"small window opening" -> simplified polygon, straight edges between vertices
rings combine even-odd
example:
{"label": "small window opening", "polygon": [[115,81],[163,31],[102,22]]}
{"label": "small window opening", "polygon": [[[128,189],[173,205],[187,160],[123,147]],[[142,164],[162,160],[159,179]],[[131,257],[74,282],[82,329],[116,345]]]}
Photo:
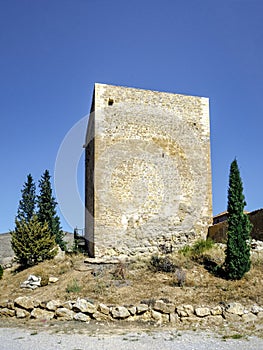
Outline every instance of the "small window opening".
{"label": "small window opening", "polygon": [[162,158],[164,158],[164,153],[162,153]]}
{"label": "small window opening", "polygon": [[108,105],[111,106],[114,104],[114,100],[113,99],[109,99],[108,101]]}

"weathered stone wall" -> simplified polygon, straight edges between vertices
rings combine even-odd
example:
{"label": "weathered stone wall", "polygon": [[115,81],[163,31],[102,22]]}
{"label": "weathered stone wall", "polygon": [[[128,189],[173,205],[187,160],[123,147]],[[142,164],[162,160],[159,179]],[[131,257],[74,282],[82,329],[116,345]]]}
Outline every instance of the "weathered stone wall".
{"label": "weathered stone wall", "polygon": [[254,239],[263,241],[263,209],[259,209],[248,214],[249,216],[249,218],[253,226],[251,234],[252,238]]}
{"label": "weathered stone wall", "polygon": [[212,325],[221,324],[225,321],[251,323],[260,322],[263,317],[263,308],[256,304],[244,307],[242,304],[235,302],[224,305],[206,306],[194,306],[189,304],[177,305],[171,302],[162,300],[147,300],[136,305],[124,306],[115,305],[108,306],[102,303],[94,304],[84,299],[80,299],[63,302],[56,300],[50,300],[45,302],[33,299],[33,297],[22,296],[12,300],[0,301],[0,318],[35,319],[44,321],[53,319],[60,320],[73,320],[85,322],[89,322],[91,319],[99,321],[115,321],[119,320],[136,321],[150,321],[158,323],[190,323],[205,322]]}
{"label": "weathered stone wall", "polygon": [[[247,214],[251,223],[253,225],[251,233],[251,238],[255,240],[262,241],[263,241],[263,209],[259,209],[259,210],[254,211]],[[227,233],[228,227],[227,223],[227,219],[226,217],[225,221],[220,222],[209,227],[208,232],[208,238],[210,238],[219,243],[225,243],[227,240]]]}
{"label": "weathered stone wall", "polygon": [[227,241],[227,232],[228,228],[227,221],[222,221],[224,222],[220,222],[209,227],[208,232],[208,238],[212,239],[214,242],[221,243],[226,243]]}
{"label": "weathered stone wall", "polygon": [[[201,237],[205,238],[212,219],[211,186],[209,108],[209,102],[207,98],[182,95],[99,84],[95,84],[93,104],[87,135],[86,148],[86,237],[91,243],[95,242],[95,255],[123,253],[132,254],[142,251],[155,251],[166,243],[179,247]],[[94,149],[94,162],[88,158],[92,149]]]}

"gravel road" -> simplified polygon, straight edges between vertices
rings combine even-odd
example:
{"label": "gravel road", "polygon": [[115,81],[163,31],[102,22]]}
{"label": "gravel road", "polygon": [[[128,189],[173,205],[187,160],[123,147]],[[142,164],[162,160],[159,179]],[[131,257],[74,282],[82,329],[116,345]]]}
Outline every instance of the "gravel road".
{"label": "gravel road", "polygon": [[255,337],[248,337],[240,339],[223,339],[221,336],[203,332],[192,332],[186,331],[168,330],[145,332],[130,332],[116,335],[110,334],[93,335],[89,334],[75,334],[55,333],[48,330],[38,330],[15,328],[0,328],[0,350],[50,350],[57,349],[83,350],[90,349],[94,350],[101,349],[114,350],[118,349],[133,350],[137,349],[144,350],[176,349],[185,350],[243,350],[263,350],[263,339]]}

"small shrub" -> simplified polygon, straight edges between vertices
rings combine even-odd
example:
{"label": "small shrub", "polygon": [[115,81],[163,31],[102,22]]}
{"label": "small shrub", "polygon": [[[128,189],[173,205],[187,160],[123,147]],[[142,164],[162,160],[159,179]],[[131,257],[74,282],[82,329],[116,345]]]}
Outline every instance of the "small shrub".
{"label": "small shrub", "polygon": [[0,281],[2,279],[3,273],[3,268],[1,264],[0,266]]}
{"label": "small shrub", "polygon": [[181,268],[177,268],[175,272],[175,275],[176,283],[179,287],[183,287],[185,283],[186,279],[186,272]]}
{"label": "small shrub", "polygon": [[180,249],[179,252],[181,254],[186,257],[190,256],[192,253],[192,248],[188,245],[186,245]]}
{"label": "small shrub", "polygon": [[125,278],[126,271],[126,267],[124,263],[120,262],[119,262],[116,267],[114,271],[112,273],[114,279],[119,279],[124,280]]}
{"label": "small shrub", "polygon": [[160,300],[161,300],[165,303],[168,304],[173,302],[169,299],[164,297],[161,297]]}
{"label": "small shrub", "polygon": [[192,248],[193,254],[199,256],[203,254],[206,251],[210,249],[214,246],[214,241],[209,238],[206,240],[202,240],[202,239],[195,242]]}
{"label": "small shrub", "polygon": [[58,265],[58,272],[56,272],[60,275],[62,275],[66,273],[73,268],[74,268],[74,263],[72,259],[68,259],[64,261]]}
{"label": "small shrub", "polygon": [[139,303],[144,304],[145,304],[149,306],[149,307],[153,307],[156,301],[156,299],[152,298],[148,299],[141,300],[141,302]]}
{"label": "small shrub", "polygon": [[204,252],[210,249],[214,246],[214,241],[209,238],[206,240],[201,239],[195,242],[192,247],[188,245],[184,246],[183,248],[179,250],[180,251],[178,252],[187,257],[189,257],[193,259],[197,259],[201,257]]}
{"label": "small shrub", "polygon": [[101,279],[100,278],[96,278],[96,283],[93,289],[93,293],[95,293],[97,295],[105,295],[103,296],[107,295],[107,293],[108,289],[112,286],[108,283],[107,283]]}
{"label": "small shrub", "polygon": [[244,335],[237,333],[238,334],[229,335],[225,335],[223,336],[223,340],[232,339],[238,340],[244,338]]}
{"label": "small shrub", "polygon": [[175,272],[175,271],[177,267],[173,262],[168,256],[162,257],[161,257],[157,255],[153,255],[151,258],[150,263],[150,268],[155,271],[168,272]]}
{"label": "small shrub", "polygon": [[45,286],[48,285],[49,281],[49,276],[47,274],[43,274],[39,277],[41,277],[41,286]]}
{"label": "small shrub", "polygon": [[41,286],[45,286],[48,285],[49,281],[49,276],[47,272],[43,267],[39,266],[37,266],[35,270],[34,274],[40,278],[41,278]]}
{"label": "small shrub", "polygon": [[77,280],[75,279],[74,279],[67,285],[66,290],[66,292],[69,293],[77,293],[81,291],[82,287],[79,285]]}

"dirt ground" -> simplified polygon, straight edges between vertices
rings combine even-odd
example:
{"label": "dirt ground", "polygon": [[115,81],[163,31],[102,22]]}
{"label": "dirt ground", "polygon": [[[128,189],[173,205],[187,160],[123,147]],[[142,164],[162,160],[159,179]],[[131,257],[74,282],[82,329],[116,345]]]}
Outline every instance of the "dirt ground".
{"label": "dirt ground", "polygon": [[[15,298],[21,295],[31,295],[40,300],[60,299],[61,301],[84,297],[94,302],[103,302],[109,304],[121,304],[126,305],[135,304],[144,300],[164,298],[178,305],[184,303],[196,305],[214,305],[236,301],[249,305],[257,304],[263,306],[263,295],[262,291],[263,281],[263,255],[256,253],[252,255],[252,268],[240,281],[230,281],[215,276],[206,270],[204,265],[180,254],[176,253],[171,256],[173,263],[185,273],[185,281],[182,287],[178,285],[176,273],[160,272],[153,271],[149,262],[149,258],[136,257],[125,263],[117,264],[92,264],[85,262],[86,257],[82,254],[72,255],[67,255],[62,261],[54,260],[45,261],[35,266],[19,272],[13,268],[4,271],[3,278],[0,282],[0,299],[6,299]],[[58,282],[46,285],[35,290],[21,289],[20,284],[27,279],[30,274],[41,276],[44,281],[51,276],[58,277]],[[222,248],[214,247],[208,254],[218,261],[223,261],[223,253]]]}

